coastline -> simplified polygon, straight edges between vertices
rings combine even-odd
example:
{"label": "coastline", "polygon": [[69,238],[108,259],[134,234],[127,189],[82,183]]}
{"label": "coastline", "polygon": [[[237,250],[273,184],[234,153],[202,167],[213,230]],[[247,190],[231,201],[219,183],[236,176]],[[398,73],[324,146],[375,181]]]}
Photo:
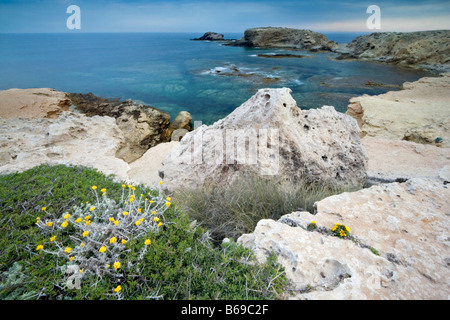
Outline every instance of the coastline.
{"label": "coastline", "polygon": [[[365,185],[357,190],[329,196],[315,203],[313,213],[302,209],[283,215],[278,219],[261,219],[251,233],[241,235],[236,243],[252,250],[259,262],[266,262],[272,251],[286,271],[289,287],[282,299],[307,299],[345,300],[352,299],[448,299],[448,246],[450,194],[450,134],[450,72],[434,77],[425,77],[411,83],[405,82],[400,90],[374,96],[364,95],[350,99],[347,113],[338,112],[331,106],[308,110],[301,109],[291,95],[290,88],[263,88],[224,118],[209,126],[204,125],[192,131],[190,114],[181,114],[172,121],[165,112],[129,101],[115,101],[98,98],[91,94],[71,94],[47,88],[4,90],[0,94],[0,156],[0,175],[27,170],[43,163],[87,166],[132,184],[138,183],[157,188],[160,180],[164,180],[164,191],[169,195],[192,184],[199,186],[215,181],[224,184],[245,173],[248,168],[243,164],[218,162],[216,156],[226,130],[235,130],[245,137],[256,130],[275,128],[280,132],[281,144],[276,144],[276,139],[264,142],[265,149],[257,163],[259,169],[280,169],[280,175],[335,185],[364,181]],[[202,133],[203,164],[190,162],[198,133]],[[351,228],[348,238],[334,236],[328,231],[333,224]],[[272,145],[279,146],[279,158],[273,154]]]}

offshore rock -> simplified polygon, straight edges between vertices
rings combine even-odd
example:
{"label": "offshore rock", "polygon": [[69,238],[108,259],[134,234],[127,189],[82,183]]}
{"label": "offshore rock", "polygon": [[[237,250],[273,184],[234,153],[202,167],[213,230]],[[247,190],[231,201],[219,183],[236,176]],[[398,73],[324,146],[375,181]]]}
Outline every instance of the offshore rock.
{"label": "offshore rock", "polygon": [[225,40],[224,37],[224,35],[219,33],[213,32],[206,32],[202,37],[198,38],[191,39],[193,40],[210,41],[221,41]]}
{"label": "offshore rock", "polygon": [[260,89],[256,94],[226,117],[209,126],[204,125],[186,134],[180,142],[163,160],[160,175],[167,189],[173,190],[179,187],[195,187],[214,182],[223,183],[232,183],[237,176],[247,172],[253,172],[262,176],[278,175],[295,179],[327,183],[334,185],[358,185],[366,178],[366,158],[358,135],[359,130],[355,120],[347,115],[336,112],[333,107],[325,106],[320,109],[301,110],[290,94],[291,90],[287,88],[280,89]]}
{"label": "offshore rock", "polygon": [[336,45],[333,41],[328,41],[327,37],[323,34],[308,30],[274,27],[263,27],[261,28],[254,28],[245,30],[244,35],[241,39],[230,43],[227,45],[248,47],[269,48],[303,49],[306,50],[314,51],[325,50],[329,50]]}

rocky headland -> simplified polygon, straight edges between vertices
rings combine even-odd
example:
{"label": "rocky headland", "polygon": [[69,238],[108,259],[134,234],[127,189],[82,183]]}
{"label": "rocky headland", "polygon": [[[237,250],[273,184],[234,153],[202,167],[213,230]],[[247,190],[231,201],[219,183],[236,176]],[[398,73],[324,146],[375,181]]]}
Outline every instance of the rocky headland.
{"label": "rocky headland", "polygon": [[450,30],[434,30],[432,31],[406,32],[402,33],[394,32],[379,32],[357,37],[350,43],[343,47],[336,47],[334,51],[342,54],[337,59],[355,58],[363,60],[393,63],[401,65],[418,67],[440,71],[438,72],[450,71]]}

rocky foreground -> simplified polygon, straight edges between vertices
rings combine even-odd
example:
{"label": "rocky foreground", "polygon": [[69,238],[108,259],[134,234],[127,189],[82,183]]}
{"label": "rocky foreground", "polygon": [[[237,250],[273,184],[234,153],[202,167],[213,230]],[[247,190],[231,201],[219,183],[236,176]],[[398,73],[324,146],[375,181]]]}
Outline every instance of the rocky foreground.
{"label": "rocky foreground", "polygon": [[[234,177],[249,171],[262,175],[280,174],[284,176],[336,184],[358,184],[364,179],[368,187],[355,192],[339,194],[316,202],[314,212],[293,212],[276,220],[261,220],[252,233],[241,236],[237,241],[253,250],[262,262],[273,252],[284,267],[290,284],[285,299],[448,299],[450,292],[450,189],[450,156],[446,124],[450,102],[448,94],[448,74],[441,77],[422,79],[414,83],[404,85],[404,90],[374,97],[356,97],[349,106],[350,112],[358,101],[362,111],[352,116],[336,112],[330,105],[316,110],[302,110],[293,99],[288,88],[262,89],[228,116],[210,126],[203,126],[185,134],[180,141],[165,142],[161,140],[132,162],[124,161],[120,151],[131,142],[121,123],[128,123],[132,131],[138,131],[141,126],[160,126],[150,132],[163,132],[187,125],[183,117],[170,123],[146,120],[147,112],[129,102],[103,101],[91,96],[78,96],[77,108],[63,108],[56,119],[53,112],[44,112],[38,117],[24,111],[28,109],[30,92],[23,91],[24,103],[20,103],[21,91],[16,91],[14,110],[10,109],[11,91],[5,100],[0,100],[0,110],[8,110],[10,116],[0,119],[0,173],[21,171],[43,163],[80,165],[92,167],[123,180],[152,186],[162,178],[168,190],[214,181],[232,183]],[[429,107],[413,125],[415,129],[425,128],[442,139],[404,139],[405,135],[392,135],[390,129],[400,127],[407,113],[416,114],[417,103]],[[67,94],[43,89],[30,93],[46,108],[52,95],[66,102]],[[351,237],[337,238],[329,231],[336,222],[348,226]],[[367,127],[376,118],[386,125],[384,130],[368,131]],[[365,106],[370,99],[376,99],[380,114]],[[403,107],[405,116],[397,116],[395,102]],[[53,109],[60,105],[57,98],[51,104]],[[316,229],[307,228],[315,220]],[[440,106],[439,115],[432,112]]]}

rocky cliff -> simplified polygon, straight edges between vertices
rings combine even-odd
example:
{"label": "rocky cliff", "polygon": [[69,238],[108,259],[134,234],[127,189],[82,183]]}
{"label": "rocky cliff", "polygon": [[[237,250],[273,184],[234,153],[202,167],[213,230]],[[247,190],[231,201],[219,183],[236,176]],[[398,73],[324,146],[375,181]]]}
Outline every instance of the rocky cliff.
{"label": "rocky cliff", "polygon": [[176,137],[181,136],[191,129],[190,123],[192,119],[191,115],[187,111],[182,111],[172,123],[170,123],[170,115],[167,113],[152,107],[137,104],[130,100],[125,101],[105,99],[96,96],[91,93],[85,94],[80,94],[70,93],[68,96],[77,109],[88,116],[107,116],[115,118],[118,126],[124,135],[125,142],[117,151],[117,156],[129,163],[138,159],[149,149],[163,142],[169,142],[174,131],[178,129],[184,129],[185,131]]}

